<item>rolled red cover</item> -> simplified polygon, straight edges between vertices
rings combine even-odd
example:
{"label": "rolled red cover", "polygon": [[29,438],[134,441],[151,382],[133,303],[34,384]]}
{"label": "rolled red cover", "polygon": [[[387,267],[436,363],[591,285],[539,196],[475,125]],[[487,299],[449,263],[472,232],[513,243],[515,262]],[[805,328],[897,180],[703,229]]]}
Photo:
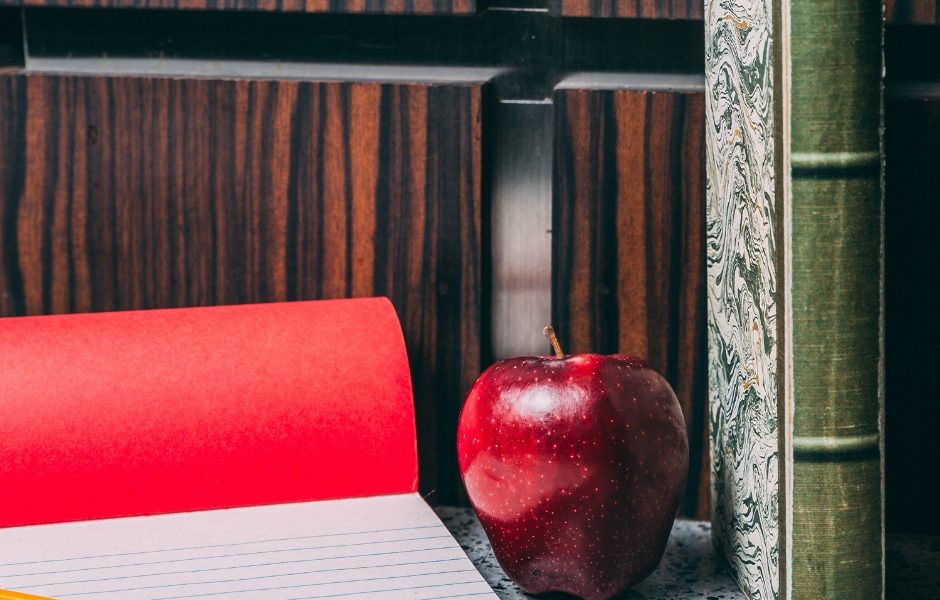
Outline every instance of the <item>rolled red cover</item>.
{"label": "rolled red cover", "polygon": [[0,527],[350,497],[412,492],[417,489],[417,462],[412,391],[406,351],[397,315],[388,299],[376,298],[0,319]]}

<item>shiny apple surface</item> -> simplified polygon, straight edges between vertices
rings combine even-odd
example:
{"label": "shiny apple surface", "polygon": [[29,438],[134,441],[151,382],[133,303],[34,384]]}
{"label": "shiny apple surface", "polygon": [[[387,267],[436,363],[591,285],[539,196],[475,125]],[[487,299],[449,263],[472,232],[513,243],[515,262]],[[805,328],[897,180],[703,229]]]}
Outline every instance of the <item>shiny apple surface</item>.
{"label": "shiny apple surface", "polygon": [[662,376],[641,360],[623,355],[580,354],[560,358],[528,357],[503,360],[490,367],[475,383],[462,410],[458,431],[458,459],[466,489],[503,570],[529,593],[566,592],[588,600],[607,600],[650,574],[662,557],[685,483],[688,461],[688,444],[684,420],[674,392]]}

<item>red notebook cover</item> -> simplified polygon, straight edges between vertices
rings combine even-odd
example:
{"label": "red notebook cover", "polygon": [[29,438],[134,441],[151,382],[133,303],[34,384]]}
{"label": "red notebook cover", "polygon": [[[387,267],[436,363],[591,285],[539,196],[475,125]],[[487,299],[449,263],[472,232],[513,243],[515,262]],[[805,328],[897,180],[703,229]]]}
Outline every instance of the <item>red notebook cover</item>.
{"label": "red notebook cover", "polygon": [[387,298],[360,299],[0,319],[0,527],[412,492],[417,490],[417,460],[413,402],[407,356],[397,315]]}

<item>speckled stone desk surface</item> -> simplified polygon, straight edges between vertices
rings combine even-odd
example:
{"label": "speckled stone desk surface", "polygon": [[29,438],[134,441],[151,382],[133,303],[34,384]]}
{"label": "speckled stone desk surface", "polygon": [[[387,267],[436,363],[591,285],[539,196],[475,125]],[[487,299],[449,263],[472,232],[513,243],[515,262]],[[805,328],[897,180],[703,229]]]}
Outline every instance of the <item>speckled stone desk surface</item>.
{"label": "speckled stone desk surface", "polygon": [[[710,536],[710,526],[707,522],[676,520],[662,563],[651,576],[623,596],[621,600],[742,600],[746,598],[732,581],[723,563],[713,554]],[[909,535],[888,535],[886,546],[886,597],[890,600],[940,600],[940,537]],[[521,592],[504,574],[495,559],[481,526],[471,510],[466,508],[436,507],[436,511],[490,585],[503,600],[521,600],[533,598]]]}
{"label": "speckled stone desk surface", "polygon": [[[721,600],[745,600],[746,596],[740,592],[728,573],[726,568],[713,553],[710,535],[710,526],[707,522],[677,520],[675,524],[663,559],[656,571],[632,590],[623,596],[621,600],[663,600],[670,599]],[[494,558],[487,539],[477,519],[469,508],[437,507],[436,511],[490,585],[503,600],[520,600],[533,598],[524,593],[507,578]]]}

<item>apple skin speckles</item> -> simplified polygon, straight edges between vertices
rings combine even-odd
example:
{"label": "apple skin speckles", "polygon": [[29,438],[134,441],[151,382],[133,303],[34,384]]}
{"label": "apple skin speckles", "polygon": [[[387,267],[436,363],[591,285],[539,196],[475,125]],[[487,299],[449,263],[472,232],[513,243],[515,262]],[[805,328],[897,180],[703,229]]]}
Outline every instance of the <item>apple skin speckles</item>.
{"label": "apple skin speckles", "polygon": [[642,360],[624,355],[579,354],[561,358],[523,357],[498,361],[480,376],[468,395],[458,425],[458,457],[461,474],[470,499],[491,542],[496,557],[507,574],[529,593],[565,592],[587,600],[608,600],[639,582],[653,571],[662,557],[685,483],[688,466],[688,444],[684,420],[675,394],[663,377]]}

